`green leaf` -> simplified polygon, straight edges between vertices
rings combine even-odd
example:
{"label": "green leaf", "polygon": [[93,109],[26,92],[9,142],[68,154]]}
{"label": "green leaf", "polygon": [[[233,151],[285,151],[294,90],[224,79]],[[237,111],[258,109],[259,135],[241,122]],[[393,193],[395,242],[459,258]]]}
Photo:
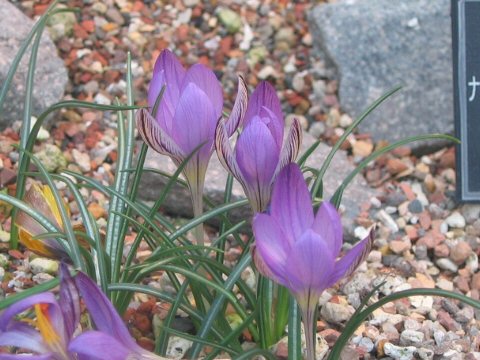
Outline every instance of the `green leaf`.
{"label": "green leaf", "polygon": [[301,316],[298,305],[294,297],[290,296],[289,308],[290,310],[289,314],[288,331],[288,359],[302,359],[301,333]]}

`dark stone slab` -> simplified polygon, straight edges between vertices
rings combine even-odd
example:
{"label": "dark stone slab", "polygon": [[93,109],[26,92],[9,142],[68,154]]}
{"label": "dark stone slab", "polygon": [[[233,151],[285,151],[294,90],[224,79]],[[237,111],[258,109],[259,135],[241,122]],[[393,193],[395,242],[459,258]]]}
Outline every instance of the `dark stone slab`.
{"label": "dark stone slab", "polygon": [[[54,44],[49,38],[47,29],[45,29],[38,52],[34,84],[33,107],[32,115],[38,115],[49,106],[62,98],[68,79],[68,75],[62,60],[57,55],[57,50]],[[0,84],[3,84],[14,57],[33,26],[34,22],[13,5],[5,0],[0,0]],[[13,80],[3,108],[0,114],[0,130],[10,125],[15,121],[22,119],[25,87],[30,51],[26,52],[20,64]]]}
{"label": "dark stone slab", "polygon": [[[309,22],[315,45],[336,69],[340,81],[339,94],[341,107],[353,116],[358,116],[376,99],[390,89],[399,84],[405,86],[402,90],[387,101],[364,121],[360,128],[361,132],[370,132],[376,140],[383,139],[394,141],[409,136],[430,133],[453,133],[452,61],[450,13],[450,0],[340,0],[336,3],[318,5],[309,13]],[[417,143],[411,146],[417,149],[426,145]]]}

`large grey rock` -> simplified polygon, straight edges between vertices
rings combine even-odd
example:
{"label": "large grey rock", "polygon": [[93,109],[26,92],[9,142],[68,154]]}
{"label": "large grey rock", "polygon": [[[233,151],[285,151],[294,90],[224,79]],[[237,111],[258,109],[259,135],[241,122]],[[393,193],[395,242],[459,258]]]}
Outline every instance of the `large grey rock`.
{"label": "large grey rock", "polygon": [[309,15],[309,22],[315,45],[337,69],[340,82],[339,93],[341,107],[353,116],[358,116],[376,99],[388,90],[399,84],[404,86],[402,90],[388,100],[365,120],[359,129],[364,132],[370,132],[375,139],[398,140],[407,136],[436,132],[443,133],[453,132],[452,64],[450,12],[450,0],[340,0],[332,4],[319,5],[313,9]]}
{"label": "large grey rock", "polygon": [[[38,114],[44,110],[50,105],[58,101],[62,98],[68,79],[67,72],[62,60],[57,55],[57,49],[48,36],[46,29],[42,37],[38,53],[35,75],[33,102],[33,114]],[[3,84],[12,62],[23,41],[35,23],[7,0],[0,0],[0,84]],[[13,80],[3,108],[0,114],[0,130],[10,125],[15,121],[22,119],[25,86],[30,52],[28,50],[19,66]]]}
{"label": "large grey rock", "polygon": [[[370,188],[362,176],[358,175],[347,188],[344,194],[342,203],[345,209],[342,219],[347,239],[353,239],[354,220],[359,212],[359,205],[376,195],[376,191]],[[335,156],[324,178],[324,194],[327,199],[331,196],[344,179],[354,168],[347,158],[345,152],[340,150]],[[223,200],[227,174],[214,153],[211,160],[207,171],[205,189],[205,194],[216,204],[221,204]],[[178,185],[172,188],[164,203],[164,209],[173,214],[192,217],[192,207],[189,193],[183,188]],[[143,200],[154,201],[159,198],[159,195],[164,188],[167,181],[166,178],[152,172],[143,172],[139,195]],[[145,168],[155,168],[171,174],[175,173],[176,167],[167,156],[161,155],[149,149],[145,163]],[[307,160],[306,165],[319,170],[331,148],[325,144],[321,144]],[[249,206],[232,210],[228,216],[235,222],[245,219],[250,219],[252,214]],[[244,198],[243,190],[240,184],[235,181],[233,187],[232,200],[238,200]],[[315,142],[315,138],[304,132],[301,154]]]}

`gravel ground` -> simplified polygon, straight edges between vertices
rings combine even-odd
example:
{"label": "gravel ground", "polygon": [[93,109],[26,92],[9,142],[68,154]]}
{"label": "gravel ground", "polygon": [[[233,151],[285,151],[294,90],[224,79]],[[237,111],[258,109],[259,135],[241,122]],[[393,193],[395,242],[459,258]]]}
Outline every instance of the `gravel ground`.
{"label": "gravel ground", "polygon": [[[172,48],[186,66],[200,61],[213,68],[223,83],[226,94],[235,95],[236,73],[244,73],[251,89],[262,79],[270,80],[279,91],[287,121],[296,115],[309,132],[330,144],[334,143],[353,120],[342,112],[337,97],[337,81],[334,74],[314,53],[304,13],[313,5],[306,1],[219,1],[177,0],[160,1],[94,0],[82,1],[68,0],[67,5],[81,8],[75,22],[70,17],[58,18],[50,30],[69,71],[70,80],[65,97],[111,104],[115,98],[125,99],[125,64],[127,51],[131,51],[137,104],[145,104],[146,90],[155,59],[163,47]],[[476,299],[480,297],[480,274],[478,270],[478,254],[480,250],[480,205],[459,205],[454,201],[455,180],[455,149],[447,148],[418,158],[407,148],[400,148],[380,158],[365,171],[364,175],[371,186],[379,189],[382,195],[371,199],[357,219],[356,234],[360,239],[371,225],[377,224],[377,237],[374,250],[352,278],[325,292],[321,299],[321,320],[317,322],[319,360],[337,338],[345,322],[366,293],[384,280],[377,298],[401,290],[422,287],[452,290]],[[345,359],[393,358],[398,359],[480,359],[480,337],[477,311],[456,301],[426,296],[397,301],[384,306],[358,329],[345,353]],[[51,171],[66,167],[107,183],[112,182],[117,155],[116,149],[115,113],[68,110],[57,115],[50,131],[42,132],[34,152]],[[55,274],[58,263],[36,258],[26,250],[8,250],[10,223],[7,206],[0,204],[0,264],[1,296],[24,289],[49,279]],[[152,349],[153,325],[166,314],[169,305],[138,295],[126,315],[133,334],[145,348]],[[0,191],[14,192],[17,152],[10,146],[18,142],[18,124],[0,134]],[[386,143],[373,143],[368,134],[351,135],[342,148],[348,151],[351,161],[356,163]],[[91,212],[101,226],[105,226],[107,200],[100,192],[85,192]],[[14,1],[28,16],[35,17],[44,11],[48,1]],[[274,350],[279,359],[286,359],[286,344],[283,339]],[[153,285],[167,287],[165,279],[158,274],[147,280]],[[78,209],[70,194],[65,195],[70,204],[73,218],[78,217]],[[239,250],[232,244],[227,253],[227,260],[234,261]],[[177,325],[188,330],[189,322],[180,316]],[[139,257],[148,255],[148,248],[140,251]],[[209,234],[215,237],[215,229],[207,228]]]}

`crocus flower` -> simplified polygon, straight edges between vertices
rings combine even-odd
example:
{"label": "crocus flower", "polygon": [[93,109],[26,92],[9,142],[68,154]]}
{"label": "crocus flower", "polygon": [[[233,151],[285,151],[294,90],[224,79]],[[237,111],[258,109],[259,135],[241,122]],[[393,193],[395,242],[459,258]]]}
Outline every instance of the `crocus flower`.
{"label": "crocus flower", "polygon": [[[54,238],[33,239],[37,236],[48,232],[46,229],[24,212],[19,212],[16,218],[16,223],[19,228],[19,240],[25,247],[41,256],[60,259],[67,259],[68,255],[62,245]],[[24,198],[24,202],[41,213],[54,225],[60,230],[63,230],[63,224],[59,209],[50,187],[41,185],[33,184],[27,192]],[[66,206],[68,214],[70,214],[68,206]]]}
{"label": "crocus flower", "polygon": [[[208,163],[214,149],[214,136],[217,123],[222,116],[223,104],[223,96],[221,86],[212,70],[200,64],[196,64],[186,70],[169,50],[163,50],[155,64],[153,76],[148,93],[148,101],[149,109],[142,109],[137,112],[136,121],[139,132],[145,142],[157,152],[170,156],[178,167],[190,154],[194,153],[184,168],[183,172],[191,191],[195,216],[201,215],[203,204],[202,199],[205,175]],[[247,98],[246,85],[240,76],[238,88],[238,95],[227,123],[229,137],[236,130],[245,113]],[[156,104],[164,87],[164,91],[157,107]]]}
{"label": "crocus flower", "polygon": [[371,248],[374,236],[372,231],[369,236],[357,244],[345,255],[338,260],[343,241],[343,236],[340,218],[335,208],[331,203],[324,201],[314,217],[310,194],[299,167],[295,164],[290,164],[281,171],[274,185],[269,214],[264,213],[255,215],[253,222],[253,230],[256,241],[253,250],[253,258],[258,269],[263,275],[288,288],[296,299],[302,312],[307,342],[308,360],[314,359],[313,318],[318,299],[322,292],[333,285],[340,279],[350,275],[366,257]]}
{"label": "crocus flower", "polygon": [[[0,360],[20,359],[63,360],[101,360],[107,358],[113,360],[140,359],[164,359],[140,347],[130,335],[124,323],[109,301],[92,280],[82,273],[78,273],[74,280],[70,275],[66,266],[62,264],[60,291],[58,301],[50,291],[30,296],[13,304],[0,315],[0,347],[15,347],[22,350],[22,354],[0,353]],[[84,301],[97,330],[90,330],[75,336],[79,329],[80,317],[80,294]],[[17,316],[30,308],[34,309],[35,316],[34,320],[16,320]]]}
{"label": "crocus flower", "polygon": [[254,212],[260,212],[265,211],[270,201],[273,182],[281,169],[289,163],[295,160],[300,148],[302,131],[299,122],[295,119],[286,140],[283,145],[284,127],[284,120],[279,100],[273,87],[267,82],[263,81],[257,87],[250,98],[244,120],[244,128],[238,139],[233,151],[228,138],[229,134],[227,125],[223,121],[219,122],[216,132],[216,146],[218,157],[224,166],[241,184]]}

